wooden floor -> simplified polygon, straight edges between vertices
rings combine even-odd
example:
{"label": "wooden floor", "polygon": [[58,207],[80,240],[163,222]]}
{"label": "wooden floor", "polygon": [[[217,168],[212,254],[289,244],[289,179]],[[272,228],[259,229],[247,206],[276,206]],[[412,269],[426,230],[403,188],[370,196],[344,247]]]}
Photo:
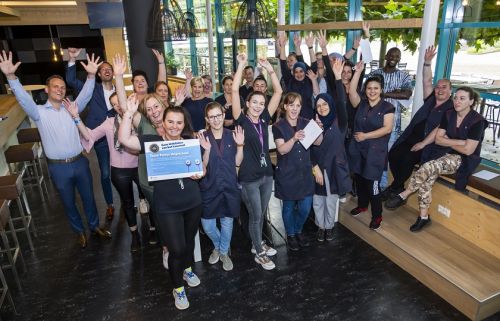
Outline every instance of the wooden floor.
{"label": "wooden floor", "polygon": [[352,217],[348,211],[356,206],[353,202],[349,202],[342,207],[340,214],[340,222],[352,231],[450,303],[472,320],[480,320],[495,313],[500,311],[500,259],[486,252],[435,222],[418,233],[409,232],[409,226],[414,223],[418,213],[407,207],[403,207],[395,211],[384,210],[382,227],[376,231],[372,231],[368,227],[371,215],[367,212],[363,213],[356,217]]}

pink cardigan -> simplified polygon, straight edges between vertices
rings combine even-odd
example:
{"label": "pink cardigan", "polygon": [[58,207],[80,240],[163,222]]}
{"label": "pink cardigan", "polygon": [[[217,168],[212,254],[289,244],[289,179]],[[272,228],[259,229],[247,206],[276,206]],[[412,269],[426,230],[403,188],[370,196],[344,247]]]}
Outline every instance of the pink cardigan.
{"label": "pink cardigan", "polygon": [[97,127],[95,129],[91,130],[87,128],[90,134],[90,140],[86,140],[84,137],[80,136],[81,142],[84,149],[88,152],[93,148],[94,142],[105,136],[107,140],[109,148],[110,154],[110,162],[112,167],[119,168],[133,168],[138,167],[138,155],[130,153],[124,146],[121,153],[115,149],[114,144],[114,132],[113,130],[115,117],[107,118],[107,119]]}

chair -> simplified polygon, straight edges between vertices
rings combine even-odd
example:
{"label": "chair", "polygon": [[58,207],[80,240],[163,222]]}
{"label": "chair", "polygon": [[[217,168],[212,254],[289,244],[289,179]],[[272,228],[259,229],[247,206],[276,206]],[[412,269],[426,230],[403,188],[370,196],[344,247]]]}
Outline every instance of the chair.
{"label": "chair", "polygon": [[[8,200],[8,206],[12,200],[16,200],[19,212],[19,216],[12,219],[14,222],[21,221],[22,226],[15,229],[16,232],[25,232],[31,250],[34,251],[33,241],[32,243],[31,232],[35,236],[37,236],[37,232],[34,223],[26,197],[22,177],[16,174],[14,175],[0,176],[0,194],[4,199]],[[25,214],[21,200],[21,196],[23,198],[26,209],[27,214]]]}
{"label": "chair", "polygon": [[[11,269],[17,286],[19,290],[22,290],[18,272],[16,265],[19,258],[22,263],[23,271],[26,271],[25,263],[22,254],[12,220],[7,200],[0,200],[0,234],[2,242],[1,247],[0,253],[4,254],[7,258],[8,263],[1,266],[2,270],[5,269]],[[7,234],[8,231],[11,235],[14,245],[15,246],[11,247]],[[4,286],[2,281],[2,292],[9,288]],[[6,231],[6,227],[10,228]]]}
{"label": "chair", "polygon": [[488,127],[491,127],[493,131],[493,145],[495,145],[497,136],[497,131],[500,136],[500,131],[498,131],[500,124],[500,102],[488,99],[485,103],[486,108],[485,111],[484,116],[486,120],[487,120],[489,124]]}
{"label": "chair", "polygon": [[370,71],[372,71],[379,68],[379,60],[372,60],[370,63]]}
{"label": "chair", "polygon": [[[39,146],[41,151],[41,158],[44,158],[48,177],[50,178],[48,166],[41,141],[41,137],[39,133],[38,128],[23,128],[25,129],[20,129],[17,133],[18,142],[19,144],[30,143],[37,143],[37,146]],[[41,172],[41,167],[40,160],[41,159],[37,158],[37,160],[39,166]]]}
{"label": "chair", "polygon": [[8,165],[10,174],[20,174],[26,181],[26,186],[37,186],[39,190],[42,201],[45,202],[44,190],[48,198],[48,190],[44,178],[43,171],[42,171],[38,154],[38,144],[33,142],[10,146],[4,153],[6,161]]}

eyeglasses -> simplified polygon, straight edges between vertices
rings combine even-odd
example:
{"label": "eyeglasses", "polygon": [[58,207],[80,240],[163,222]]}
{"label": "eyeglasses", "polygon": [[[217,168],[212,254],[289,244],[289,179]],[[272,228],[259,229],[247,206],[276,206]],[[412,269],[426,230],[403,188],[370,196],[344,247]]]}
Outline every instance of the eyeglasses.
{"label": "eyeglasses", "polygon": [[209,116],[207,117],[209,121],[213,122],[213,121],[217,120],[221,120],[223,115],[224,114],[216,114],[218,115]]}

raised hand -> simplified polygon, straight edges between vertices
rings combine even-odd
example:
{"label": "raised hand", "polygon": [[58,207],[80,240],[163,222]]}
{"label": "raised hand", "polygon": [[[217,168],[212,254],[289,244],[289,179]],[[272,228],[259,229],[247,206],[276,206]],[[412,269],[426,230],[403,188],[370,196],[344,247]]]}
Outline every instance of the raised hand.
{"label": "raised hand", "polygon": [[428,47],[425,52],[424,59],[425,62],[428,63],[432,62],[433,58],[436,56],[437,52],[436,48],[432,45]]}
{"label": "raised hand", "polygon": [[358,62],[355,66],[355,72],[359,72],[360,73],[364,68],[364,63],[362,60]]}
{"label": "raised hand", "polygon": [[285,48],[287,39],[286,33],[283,32],[279,34],[278,39],[278,43],[280,47],[281,48]]}
{"label": "raised hand", "polygon": [[328,44],[326,37],[326,30],[319,30],[316,35],[316,37],[318,40],[319,45],[322,49],[327,47],[327,42]]}
{"label": "raised hand", "polygon": [[137,112],[139,104],[139,102],[135,93],[133,94],[131,94],[127,99],[126,109],[125,112],[130,114],[133,115]]}
{"label": "raised hand", "polygon": [[197,135],[198,138],[201,146],[205,151],[209,151],[211,148],[211,144],[208,136],[205,136],[204,132],[198,132]]}
{"label": "raised hand", "polygon": [[300,48],[302,41],[302,39],[299,33],[300,32],[295,32],[293,37],[293,41],[295,46],[295,48]]}
{"label": "raised hand", "polygon": [[1,70],[5,75],[8,79],[14,79],[16,78],[15,73],[21,63],[19,60],[16,64],[13,64],[12,57],[12,52],[7,53],[3,50],[0,56],[0,68]]}
{"label": "raised hand", "polygon": [[247,63],[248,59],[246,54],[242,53],[240,55],[239,53],[237,57],[238,65],[245,65]]}
{"label": "raised hand", "polygon": [[115,76],[120,76],[124,74],[127,68],[127,65],[126,60],[124,56],[117,53],[113,58],[112,60],[113,64],[113,71]]}
{"label": "raised hand", "polygon": [[78,48],[68,47],[68,50],[69,60],[74,62],[76,59],[80,54],[82,50],[82,48]]}
{"label": "raised hand", "polygon": [[267,59],[261,58],[259,58],[258,62],[260,66],[261,66],[267,70],[269,72],[273,71],[273,67],[272,66]]}
{"label": "raised hand", "polygon": [[192,71],[188,68],[187,67],[184,71],[185,76],[187,81],[189,81],[193,78],[193,74]]}
{"label": "raised hand", "polygon": [[187,95],[185,88],[186,87],[178,87],[175,92],[175,100],[176,106],[180,106],[184,101],[186,99]]}
{"label": "raised hand", "polygon": [[77,118],[79,114],[77,103],[76,101],[72,101],[68,99],[70,98],[65,98],[62,103],[64,107],[72,117],[73,118]]}
{"label": "raised hand", "polygon": [[358,37],[354,40],[353,47],[354,49],[358,49],[360,45],[361,38],[359,37]]}
{"label": "raised hand", "polygon": [[93,52],[91,58],[87,53],[87,59],[88,63],[86,64],[83,62],[81,62],[81,64],[87,72],[89,76],[95,76],[99,67],[103,62],[99,62],[100,58],[99,56],[95,57],[94,54]]}
{"label": "raised hand", "polygon": [[162,53],[155,49],[152,49],[152,51],[156,58],[159,64],[164,64],[164,60],[163,53]]}
{"label": "raised hand", "polygon": [[343,70],[344,64],[345,66],[345,61],[344,61],[340,59],[335,59],[333,64],[332,69],[336,79],[341,79],[341,75]]}
{"label": "raised hand", "polygon": [[233,138],[235,142],[238,146],[240,146],[244,145],[244,138],[245,140],[244,132],[243,128],[240,126],[236,126],[234,131],[233,132]]}
{"label": "raised hand", "polygon": [[370,23],[366,21],[363,21],[362,24],[362,28],[365,38],[369,38],[370,36]]}
{"label": "raised hand", "polygon": [[312,32],[310,32],[305,38],[305,42],[308,47],[308,48],[313,46],[314,44],[315,37],[314,36]]}
{"label": "raised hand", "polygon": [[306,74],[307,77],[312,81],[316,81],[318,77],[316,73],[315,73],[310,69],[309,69]]}

